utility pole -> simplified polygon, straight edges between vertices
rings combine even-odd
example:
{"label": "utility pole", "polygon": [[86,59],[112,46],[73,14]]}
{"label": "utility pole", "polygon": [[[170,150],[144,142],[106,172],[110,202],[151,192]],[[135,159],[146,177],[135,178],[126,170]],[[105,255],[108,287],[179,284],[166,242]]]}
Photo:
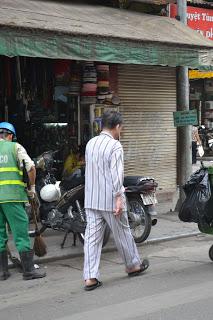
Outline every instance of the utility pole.
{"label": "utility pole", "polygon": [[[192,166],[191,133],[191,127],[190,125],[181,127],[178,128],[178,170],[178,183],[180,186],[180,199],[179,204],[181,205],[185,197],[184,192],[181,187],[184,183],[185,184],[192,172]],[[178,111],[189,111],[189,84],[188,71],[188,67],[179,66],[181,67],[177,67],[177,105]],[[187,0],[177,0],[177,11],[179,20],[187,26]]]}

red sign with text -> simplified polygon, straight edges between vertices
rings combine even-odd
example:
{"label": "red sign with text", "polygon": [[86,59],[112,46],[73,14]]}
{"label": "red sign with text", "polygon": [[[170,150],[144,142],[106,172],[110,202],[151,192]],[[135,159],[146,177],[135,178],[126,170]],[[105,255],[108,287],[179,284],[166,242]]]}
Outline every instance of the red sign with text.
{"label": "red sign with text", "polygon": [[[213,10],[209,9],[193,7],[187,6],[187,23],[189,27],[195,30],[200,33],[204,36],[212,40],[213,40]],[[177,15],[177,5],[171,3],[170,8],[170,17],[175,18]]]}

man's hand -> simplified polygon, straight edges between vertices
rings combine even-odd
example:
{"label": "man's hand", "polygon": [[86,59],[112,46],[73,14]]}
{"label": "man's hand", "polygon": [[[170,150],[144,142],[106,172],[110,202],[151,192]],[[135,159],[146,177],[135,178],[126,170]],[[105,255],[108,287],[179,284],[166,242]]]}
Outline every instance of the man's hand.
{"label": "man's hand", "polygon": [[31,185],[30,188],[31,189],[27,189],[27,193],[29,198],[32,199],[34,199],[36,191],[35,190],[35,185]]}
{"label": "man's hand", "polygon": [[121,195],[119,196],[117,196],[115,200],[115,206],[114,215],[116,216],[120,216],[122,213],[124,204],[123,203],[123,199]]}

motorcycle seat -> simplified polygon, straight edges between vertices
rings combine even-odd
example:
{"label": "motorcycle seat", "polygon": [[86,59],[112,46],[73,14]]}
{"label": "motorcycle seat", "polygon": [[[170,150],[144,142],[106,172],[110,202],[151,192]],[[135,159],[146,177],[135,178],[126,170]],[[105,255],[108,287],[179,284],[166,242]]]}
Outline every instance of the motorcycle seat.
{"label": "motorcycle seat", "polygon": [[140,183],[140,179],[145,177],[139,176],[126,176],[124,179],[124,187],[132,186],[136,186]]}
{"label": "motorcycle seat", "polygon": [[134,190],[141,191],[145,191],[152,190],[158,186],[158,185],[153,178],[149,177],[137,176],[128,176],[124,178],[124,187],[127,188],[128,186],[132,191],[134,186]]}
{"label": "motorcycle seat", "polygon": [[83,176],[81,177],[71,177],[71,178],[69,177],[62,180],[60,184],[60,187],[64,189],[65,190],[69,190],[78,186],[82,184],[85,184],[85,177]]}

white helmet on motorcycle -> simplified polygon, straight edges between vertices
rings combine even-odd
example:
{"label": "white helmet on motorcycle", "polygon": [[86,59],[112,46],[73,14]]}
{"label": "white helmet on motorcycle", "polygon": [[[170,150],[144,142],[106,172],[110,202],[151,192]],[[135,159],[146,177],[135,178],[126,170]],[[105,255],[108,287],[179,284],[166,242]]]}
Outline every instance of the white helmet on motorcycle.
{"label": "white helmet on motorcycle", "polygon": [[40,194],[41,199],[47,202],[59,201],[57,200],[59,200],[61,196],[60,189],[57,185],[51,184],[47,184],[49,185],[46,185],[41,189]]}

